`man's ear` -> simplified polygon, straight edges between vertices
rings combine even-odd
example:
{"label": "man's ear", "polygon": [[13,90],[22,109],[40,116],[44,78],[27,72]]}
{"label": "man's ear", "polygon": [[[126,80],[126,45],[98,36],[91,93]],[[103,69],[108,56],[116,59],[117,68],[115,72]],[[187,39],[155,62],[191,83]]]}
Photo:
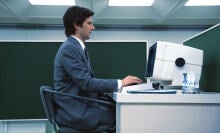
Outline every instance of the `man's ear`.
{"label": "man's ear", "polygon": [[79,24],[78,26],[75,22],[73,25],[75,29],[78,29],[79,28]]}

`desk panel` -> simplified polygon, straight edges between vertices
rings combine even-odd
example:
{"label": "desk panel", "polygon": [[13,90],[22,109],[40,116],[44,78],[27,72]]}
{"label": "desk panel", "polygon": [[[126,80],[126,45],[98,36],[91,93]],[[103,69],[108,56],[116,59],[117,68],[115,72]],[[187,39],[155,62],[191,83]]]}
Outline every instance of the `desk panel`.
{"label": "desk panel", "polygon": [[113,97],[116,101],[116,127],[117,133],[135,133],[133,132],[144,133],[148,132],[151,133],[218,133],[220,129],[219,125],[220,121],[220,94],[189,94],[191,95],[185,94],[131,94],[114,93]]}

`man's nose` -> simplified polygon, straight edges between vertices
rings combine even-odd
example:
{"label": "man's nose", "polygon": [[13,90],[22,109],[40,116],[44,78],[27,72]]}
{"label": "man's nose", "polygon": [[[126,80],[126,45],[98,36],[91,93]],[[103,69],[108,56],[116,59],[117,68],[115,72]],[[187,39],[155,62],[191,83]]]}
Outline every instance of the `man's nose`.
{"label": "man's nose", "polygon": [[92,30],[95,30],[95,26],[93,24],[92,26]]}

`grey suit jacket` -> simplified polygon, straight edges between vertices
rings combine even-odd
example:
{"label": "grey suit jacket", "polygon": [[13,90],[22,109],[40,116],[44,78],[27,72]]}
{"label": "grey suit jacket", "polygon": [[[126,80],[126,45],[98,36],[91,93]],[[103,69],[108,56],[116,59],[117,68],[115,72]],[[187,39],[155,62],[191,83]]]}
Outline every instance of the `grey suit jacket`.
{"label": "grey suit jacket", "polygon": [[[70,36],[60,47],[56,55],[54,63],[54,88],[59,92],[70,93],[68,94],[75,95],[84,96],[92,98],[97,98],[98,93],[106,93],[114,91],[117,87],[117,79],[99,79],[95,78],[91,68],[89,60],[86,57],[83,50],[78,41],[74,38]],[[55,96],[55,101],[57,106],[56,113],[56,121],[62,125],[78,128],[86,129],[95,128],[99,123],[100,117],[98,108],[99,104],[92,102],[91,103],[84,101],[80,101],[64,96]]]}

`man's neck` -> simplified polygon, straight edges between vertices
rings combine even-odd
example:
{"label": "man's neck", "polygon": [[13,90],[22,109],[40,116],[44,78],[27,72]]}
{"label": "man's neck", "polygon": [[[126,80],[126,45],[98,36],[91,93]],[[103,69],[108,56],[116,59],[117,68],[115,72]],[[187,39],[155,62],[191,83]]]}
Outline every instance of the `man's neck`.
{"label": "man's neck", "polygon": [[71,35],[79,39],[84,43],[86,41],[82,39],[79,35],[75,34],[76,35]]}
{"label": "man's neck", "polygon": [[85,44],[84,43],[81,39],[74,35],[71,36],[74,37],[80,44],[83,50],[85,48]]}

